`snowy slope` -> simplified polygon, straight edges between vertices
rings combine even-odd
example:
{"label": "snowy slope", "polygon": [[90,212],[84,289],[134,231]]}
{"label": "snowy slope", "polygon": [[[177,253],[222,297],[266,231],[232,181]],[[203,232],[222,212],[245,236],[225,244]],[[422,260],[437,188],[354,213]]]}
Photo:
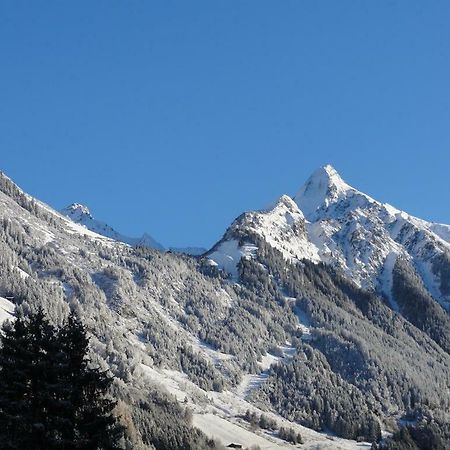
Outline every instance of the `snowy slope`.
{"label": "snowy slope", "polygon": [[[231,436],[245,443],[259,442],[262,448],[270,449],[295,448],[268,433],[256,433],[239,418],[251,405],[231,389],[216,393],[203,390],[188,380],[185,374],[175,370],[164,370],[155,366],[149,354],[152,346],[141,337],[146,324],[162,323],[175,330],[183,341],[191,343],[196,352],[206,360],[220,367],[234,356],[216,351],[194,338],[171,316],[177,314],[179,297],[184,294],[198,296],[200,292],[209,299],[217,298],[216,304],[231,304],[232,300],[227,292],[220,289],[216,281],[204,278],[191,269],[184,259],[165,253],[154,252],[152,260],[152,283],[142,287],[139,277],[127,268],[115,265],[115,272],[109,272],[115,263],[110,256],[105,260],[101,255],[104,251],[130,259],[133,253],[130,248],[115,239],[115,234],[105,237],[99,233],[105,230],[97,227],[90,230],[81,223],[76,223],[62,216],[43,203],[33,199],[46,217],[39,217],[19,205],[4,193],[0,191],[0,213],[2,220],[28,231],[23,245],[28,248],[45,249],[50,253],[54,252],[67,266],[63,267],[58,264],[55,272],[41,269],[36,263],[29,269],[30,274],[17,270],[21,278],[31,286],[37,285],[39,280],[40,290],[45,284],[52,293],[48,298],[52,305],[51,310],[64,310],[65,302],[76,298],[77,289],[70,285],[75,279],[58,279],[61,270],[65,273],[85,274],[81,285],[86,291],[86,295],[101,301],[84,301],[80,306],[85,323],[93,333],[91,344],[94,349],[106,358],[105,351],[115,353],[111,339],[106,337],[110,334],[118,348],[115,359],[133,360],[133,368],[141,362],[145,370],[142,376],[136,368],[131,381],[142,392],[154,385],[164,387],[184,404],[185,397],[189,399],[188,405],[194,412],[194,423],[208,434],[228,444]],[[328,436],[289,422],[277,415],[272,414],[283,426],[291,426],[301,431],[306,441],[305,448],[341,448],[349,449],[366,448],[361,444],[341,439],[330,440]],[[0,320],[13,317],[14,306],[8,299],[0,298]],[[110,285],[106,275],[99,277],[106,270],[113,278],[114,284],[121,286],[113,293],[108,290]],[[106,300],[113,296],[120,299],[120,308],[116,310]],[[289,200],[290,207],[296,209],[293,201]],[[83,208],[79,214],[90,214]],[[208,400],[205,406],[203,398]]]}
{"label": "snowy slope", "polygon": [[153,380],[175,397],[192,409],[193,413],[193,424],[211,438],[218,439],[224,444],[237,443],[250,448],[254,445],[259,445],[262,450],[291,450],[299,447],[276,438],[274,433],[261,429],[257,430],[241,419],[247,410],[260,414],[263,413],[277,421],[278,425],[288,428],[292,428],[301,433],[305,441],[301,448],[313,450],[346,450],[369,449],[371,444],[358,442],[335,437],[309,429],[297,423],[289,421],[276,414],[262,410],[247,401],[242,394],[239,386],[236,391],[212,392],[203,390],[188,380],[185,375],[173,370],[157,370],[141,364],[139,376]]}
{"label": "snowy slope", "polygon": [[133,238],[125,236],[113,229],[112,227],[105,223],[94,219],[87,207],[78,203],[74,203],[60,211],[62,212],[60,213],[69,218],[74,222],[83,226],[96,233],[114,240],[134,246],[138,245],[156,249],[163,251],[164,247],[148,234],[144,233],[142,237],[138,238]]}
{"label": "snowy slope", "polygon": [[5,320],[9,319],[9,320],[13,319],[14,310],[15,306],[13,303],[6,299],[2,297],[0,297],[0,326],[2,325]]}
{"label": "snowy slope", "polygon": [[[228,272],[235,278],[237,277],[237,265],[242,257],[251,257],[257,248],[251,240],[252,235],[262,239],[281,252],[288,259],[309,259],[315,261],[319,261],[318,249],[308,238],[306,233],[304,216],[295,203],[290,197],[284,195],[272,206],[265,210],[245,213],[236,219],[218,244],[208,253],[208,257],[211,262]],[[248,238],[248,242],[240,243],[242,235]]]}
{"label": "snowy slope", "polygon": [[[6,192],[0,192],[0,218],[10,234],[3,244],[14,255],[2,262],[17,270],[21,280],[13,280],[36,294],[35,298],[51,303],[47,308],[62,315],[71,301],[76,302],[87,325],[93,334],[91,342],[96,353],[139,392],[145,393],[149,382],[164,385],[182,403],[187,396],[189,407],[194,410],[194,423],[212,436],[222,438],[227,444],[231,433],[238,433],[239,439],[249,443],[261,437],[261,449],[291,448],[269,433],[252,431],[239,417],[251,404],[244,399],[249,390],[265,382],[264,374],[243,373],[242,384],[219,393],[204,391],[192,383],[179,370],[165,370],[153,361],[154,348],[146,334],[161,323],[164,330],[173,330],[181,342],[189,343],[197,354],[220,370],[225,366],[232,367],[235,356],[215,350],[201,341],[180,323],[187,301],[200,299],[220,320],[229,318],[228,311],[236,310],[237,296],[228,283],[208,277],[197,271],[194,260],[166,253],[149,251],[152,258],[141,258],[138,251],[121,242],[122,236],[110,227],[93,219],[88,209],[77,204],[72,210],[73,220],[62,216],[43,203],[33,199],[38,208],[24,208]],[[433,229],[434,225],[412,218],[391,207],[379,204],[363,194],[358,204],[361,211],[356,214],[350,206],[339,209],[335,203],[347,204],[348,197],[355,196],[354,190],[333,176],[341,184],[332,197],[322,188],[318,205],[327,204],[309,221],[310,214],[316,214],[315,199],[310,199],[308,214],[302,212],[296,202],[286,195],[268,209],[244,214],[235,221],[223,238],[210,252],[211,260],[227,269],[237,278],[236,266],[241,257],[252,258],[261,239],[276,248],[288,259],[326,260],[340,265],[365,280],[374,277],[388,289],[391,282],[392,267],[398,253],[418,252],[421,242],[413,237],[416,229],[425,236],[434,236],[435,246],[422,246],[424,262],[429,249],[445,246],[446,225],[437,226],[440,236]],[[365,444],[335,439],[286,421],[279,416],[273,415],[281,425],[296,427],[306,438],[304,448],[369,448]],[[366,226],[367,238],[358,243],[339,239],[337,233],[344,233],[346,224],[340,214],[352,217],[348,226],[356,229]],[[307,340],[311,334],[309,321],[299,313],[299,325]],[[13,306],[8,300],[0,299],[6,317],[10,316]],[[266,354],[261,363],[261,369],[266,370],[269,362],[282,363]],[[373,244],[366,241],[380,233],[384,236]],[[363,261],[379,254],[373,265]],[[328,186],[327,176],[322,173],[322,186]],[[327,211],[334,209],[330,221],[326,217]],[[351,261],[357,254],[361,262]],[[149,367],[142,374],[138,368]]]}
{"label": "snowy slope", "polygon": [[450,227],[421,220],[391,206],[377,201],[347,184],[339,175],[334,168],[328,165],[317,170],[294,197],[295,202],[304,213],[308,221],[307,227],[309,237],[319,250],[320,260],[340,267],[359,285],[366,288],[381,290],[389,298],[390,294],[392,270],[397,256],[401,254],[412,262],[421,275],[427,288],[438,301],[448,308],[449,296],[440,289],[440,278],[432,267],[439,257],[450,254],[449,235]]}
{"label": "snowy slope", "polygon": [[[266,210],[245,213],[235,220],[223,237],[208,253],[209,262],[229,272],[235,280],[237,276],[237,264],[242,257],[250,257],[257,251],[250,236],[257,236],[273,247],[281,251],[287,259],[300,260],[304,258],[316,262],[321,261],[339,268],[360,287],[381,292],[388,298],[395,310],[396,306],[391,294],[392,282],[392,270],[399,255],[411,261],[423,279],[428,290],[445,308],[450,309],[450,295],[445,288],[447,266],[450,256],[450,226],[431,223],[414,217],[387,204],[383,204],[346,183],[332,166],[328,165],[315,171],[293,198],[283,195],[274,206]],[[446,266],[439,273],[438,266]]]}

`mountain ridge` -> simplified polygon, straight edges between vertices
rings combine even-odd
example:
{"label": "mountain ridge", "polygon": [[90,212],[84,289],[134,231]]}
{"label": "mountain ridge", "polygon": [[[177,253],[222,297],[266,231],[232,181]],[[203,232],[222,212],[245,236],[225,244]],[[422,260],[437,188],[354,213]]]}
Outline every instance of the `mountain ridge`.
{"label": "mountain ridge", "polygon": [[141,245],[146,247],[153,248],[163,251],[164,247],[152,237],[148,233],[144,233],[141,237],[137,238],[128,237],[120,233],[104,222],[99,221],[94,218],[87,206],[77,203],[73,203],[59,212],[69,218],[74,222],[79,224],[96,233],[115,240],[121,242],[131,245]]}
{"label": "mountain ridge", "polygon": [[[298,225],[306,230],[302,241],[287,248],[285,232],[291,237],[291,224],[286,223],[282,218],[270,218],[271,212],[262,210],[248,213],[240,218],[259,215],[259,222],[266,222],[260,234],[265,236],[267,241],[283,252],[285,256],[299,259],[306,258],[315,262],[321,261],[344,270],[348,277],[364,288],[377,290],[392,300],[390,281],[395,260],[400,256],[411,260],[431,293],[446,309],[450,309],[450,297],[447,291],[439,288],[442,282],[438,267],[440,259],[444,260],[443,270],[446,274],[449,269],[448,262],[450,258],[450,226],[428,222],[410,215],[391,206],[377,201],[368,195],[359,191],[346,183],[331,165],[326,165],[313,173],[292,199],[299,209],[295,211]],[[219,266],[230,258],[236,261],[236,255],[232,256],[220,251],[227,239],[227,231],[219,246],[209,253],[211,261]],[[275,205],[285,205],[289,196],[282,196]],[[249,223],[241,224],[242,228],[250,228]],[[285,207],[284,214],[290,214],[289,207]],[[237,227],[236,220],[229,229]]]}
{"label": "mountain ridge", "polygon": [[[255,432],[246,412],[272,417],[277,431],[285,426],[303,434],[306,449],[364,449],[381,438],[381,431],[394,432],[405,420],[421,426],[431,423],[450,440],[448,408],[450,404],[450,318],[435,297],[449,289],[444,240],[429,230],[432,226],[354,194],[348,199],[344,192],[327,203],[316,222],[309,222],[292,198],[284,195],[268,209],[244,213],[235,220],[221,239],[205,256],[194,257],[126,244],[96,233],[64,216],[20,190],[11,180],[0,175],[0,294],[8,313],[14,305],[16,315],[43,308],[54,323],[61,323],[70,308],[78,311],[90,334],[93,362],[103,369],[111,370],[127,427],[127,448],[141,450],[175,448],[210,449],[203,434],[192,428],[179,408],[190,408],[194,417],[193,423],[209,436],[228,444],[234,435],[248,448],[256,442],[268,450],[296,448],[280,440],[281,432],[262,429]],[[433,297],[416,263],[426,260],[440,277]],[[373,267],[377,283],[387,264],[390,268],[382,285],[392,293],[391,301],[385,298],[381,286],[363,288],[355,274],[371,281]],[[232,275],[211,264],[211,254],[215,252],[231,265]],[[324,261],[323,241],[328,245],[330,263]],[[378,238],[372,243],[364,239],[368,236]]]}

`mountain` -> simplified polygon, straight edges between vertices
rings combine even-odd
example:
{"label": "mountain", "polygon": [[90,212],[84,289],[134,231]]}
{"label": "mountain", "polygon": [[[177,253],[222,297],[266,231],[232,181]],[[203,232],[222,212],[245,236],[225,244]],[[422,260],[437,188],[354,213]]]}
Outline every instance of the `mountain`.
{"label": "mountain", "polygon": [[224,238],[208,253],[211,261],[235,276],[237,263],[241,257],[250,255],[248,245],[238,246],[235,237],[237,230],[256,233],[272,246],[283,253],[286,258],[297,260],[307,259],[314,262],[322,262],[341,269],[348,278],[362,288],[379,292],[390,300],[394,308],[399,308],[392,296],[392,280],[396,260],[406,260],[417,272],[429,293],[446,309],[450,309],[450,226],[428,222],[412,216],[389,205],[377,201],[347,184],[332,166],[328,165],[316,170],[293,198],[282,196],[275,205],[267,210],[247,213],[239,217],[226,232]]}
{"label": "mountain", "polygon": [[125,449],[203,449],[222,448],[210,439],[274,450],[298,448],[285,440],[300,433],[306,449],[366,449],[374,442],[408,424],[411,438],[444,443],[436,448],[445,448],[450,441],[450,393],[450,319],[446,308],[448,279],[448,226],[422,221],[380,203],[348,186],[329,165],[315,173],[295,197],[283,196],[266,210],[244,213],[235,220],[218,243],[204,255],[197,257],[128,244],[105,224],[98,225],[85,207],[73,207],[74,221],[27,194],[5,175],[0,173],[0,292],[2,319],[29,312],[42,307],[56,325],[62,322],[71,308],[77,311],[90,333],[92,363],[114,374],[114,393],[125,432]]}
{"label": "mountain", "polygon": [[361,286],[378,290],[392,300],[392,275],[395,263],[400,258],[408,260],[419,274],[427,289],[440,304],[449,311],[450,305],[450,287],[449,283],[450,265],[450,226],[431,223],[414,217],[387,204],[383,204],[345,183],[333,167],[325,166],[314,173],[294,197],[296,203],[305,215],[309,239],[318,249],[321,261],[338,266],[354,281]]}
{"label": "mountain", "polygon": [[133,238],[125,236],[113,229],[112,227],[105,223],[97,220],[93,218],[88,207],[85,206],[78,203],[73,203],[59,212],[69,218],[74,222],[79,224],[96,233],[120,242],[123,242],[133,246],[139,245],[160,250],[165,250],[162,245],[145,232],[140,238]]}
{"label": "mountain", "polygon": [[[165,250],[164,246],[147,233],[138,238],[127,237],[118,232],[108,224],[94,219],[88,207],[77,203],[73,203],[59,212],[67,217],[75,223],[79,224],[96,233],[114,240],[128,244],[132,246],[141,246],[156,249],[161,251]],[[196,256],[201,255],[207,251],[207,249],[200,247],[179,247],[181,248],[170,247],[169,250],[175,253],[192,255]]]}

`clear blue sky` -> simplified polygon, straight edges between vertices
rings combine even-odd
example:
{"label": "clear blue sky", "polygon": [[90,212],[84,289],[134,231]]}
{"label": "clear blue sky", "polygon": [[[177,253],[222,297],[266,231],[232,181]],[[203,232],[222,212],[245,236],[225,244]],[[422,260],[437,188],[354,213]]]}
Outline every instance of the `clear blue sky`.
{"label": "clear blue sky", "polygon": [[450,223],[450,3],[446,1],[321,1],[312,0],[194,1],[33,1],[5,0],[0,3],[0,167],[27,191],[59,209],[74,201],[89,205],[94,215],[131,236],[147,231],[165,245],[211,245],[224,231],[233,218],[245,210],[263,207],[283,193],[294,194],[314,169],[330,162],[350,184],[423,218]]}

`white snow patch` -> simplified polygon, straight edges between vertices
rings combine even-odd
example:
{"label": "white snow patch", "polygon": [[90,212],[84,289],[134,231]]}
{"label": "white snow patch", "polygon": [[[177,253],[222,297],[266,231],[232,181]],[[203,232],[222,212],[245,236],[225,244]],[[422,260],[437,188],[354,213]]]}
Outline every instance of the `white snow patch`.
{"label": "white snow patch", "polygon": [[16,267],[16,269],[18,272],[20,277],[24,280],[30,277],[30,275],[26,272],[21,269],[22,268]]}
{"label": "white snow patch", "polygon": [[6,320],[10,320],[14,319],[14,311],[15,307],[14,303],[13,303],[7,299],[2,297],[0,297],[0,326]]}
{"label": "white snow patch", "polygon": [[234,357],[233,355],[224,353],[216,350],[211,346],[206,343],[196,339],[192,344],[193,348],[202,353],[206,355],[213,363],[213,364],[217,364],[221,362],[221,361],[225,361],[233,359]]}
{"label": "white snow patch", "polygon": [[443,240],[449,244],[450,244],[450,227],[449,225],[441,224],[431,224],[430,226],[430,230],[432,231]]}
{"label": "white snow patch", "polygon": [[264,371],[267,371],[273,364],[277,364],[280,360],[281,358],[277,356],[275,356],[269,353],[266,353],[262,358],[260,362],[258,362],[259,367]]}
{"label": "white snow patch", "polygon": [[[299,306],[294,306],[294,311],[298,321],[297,328],[301,330],[302,334],[302,340],[310,340],[312,337],[311,331],[312,325],[310,320],[305,313]],[[297,299],[293,297],[285,297],[286,300],[295,303]]]}
{"label": "white snow patch", "polygon": [[345,197],[353,188],[346,183],[344,181],[337,172],[331,165],[327,165],[316,170],[294,197],[294,200],[308,220],[313,220],[316,216],[317,209],[323,208],[327,208],[331,202],[335,201],[339,198]]}
{"label": "white snow patch", "polygon": [[242,257],[252,257],[257,249],[258,248],[251,244],[245,244],[240,248],[238,241],[234,239],[230,240],[221,242],[213,252],[209,256],[210,259],[222,269],[229,273],[235,281],[238,279],[238,272],[237,265]]}
{"label": "white snow patch", "polygon": [[235,392],[238,397],[245,399],[250,393],[252,391],[256,389],[262,385],[267,379],[268,375],[267,370],[259,374],[247,374],[243,376],[240,384],[236,387]]}
{"label": "white snow patch", "polygon": [[301,309],[297,307],[295,310],[296,315],[299,323],[298,324],[298,328],[301,330],[302,334],[302,340],[311,340],[312,336],[311,329],[312,329],[312,325],[310,320],[307,316]]}
{"label": "white snow patch", "polygon": [[386,258],[383,268],[379,277],[380,288],[382,292],[390,302],[391,306],[394,311],[399,312],[400,310],[399,306],[392,294],[393,282],[393,272],[394,268],[398,255],[397,251],[391,251]]}
{"label": "white snow patch", "polygon": [[254,445],[258,445],[263,450],[270,450],[293,449],[295,447],[280,440],[279,443],[273,442],[246,429],[236,423],[231,423],[225,419],[211,413],[201,414],[196,413],[193,417],[193,425],[205,433],[208,437],[218,439],[226,446],[232,443],[241,445],[245,448],[250,448]]}

